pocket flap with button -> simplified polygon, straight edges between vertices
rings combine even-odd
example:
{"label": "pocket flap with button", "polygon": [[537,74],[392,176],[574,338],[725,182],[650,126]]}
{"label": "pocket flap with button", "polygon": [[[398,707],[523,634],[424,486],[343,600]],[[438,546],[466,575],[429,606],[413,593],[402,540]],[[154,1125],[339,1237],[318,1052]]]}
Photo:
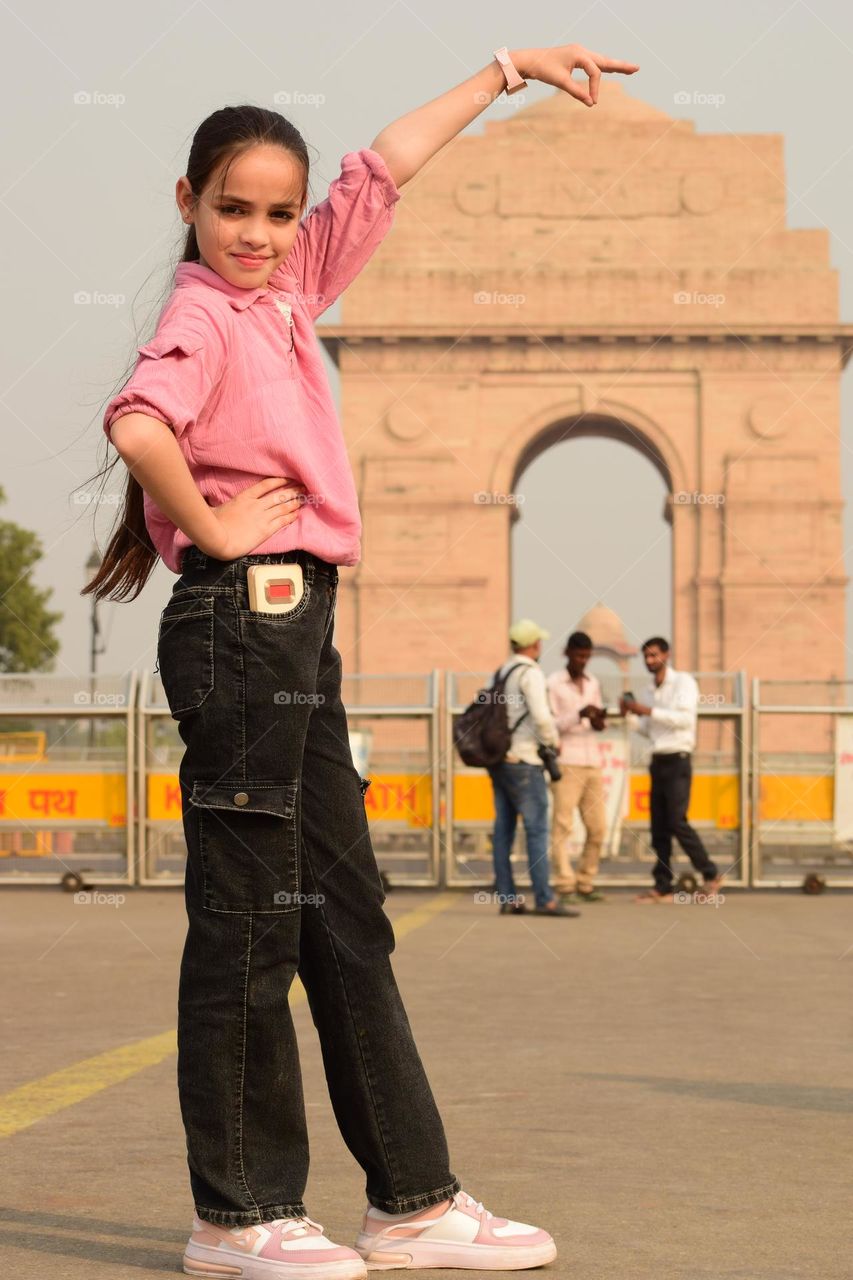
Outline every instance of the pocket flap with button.
{"label": "pocket flap with button", "polygon": [[266,813],[287,818],[292,816],[295,808],[297,786],[296,782],[275,784],[253,783],[242,784],[233,782],[213,784],[195,781],[190,798],[191,803],[200,807]]}
{"label": "pocket flap with button", "polygon": [[223,912],[281,914],[298,910],[301,902],[297,826],[298,781],[251,780],[246,782],[195,779],[189,796],[190,808],[195,811],[198,824],[198,839],[204,887],[204,905],[209,910]]}

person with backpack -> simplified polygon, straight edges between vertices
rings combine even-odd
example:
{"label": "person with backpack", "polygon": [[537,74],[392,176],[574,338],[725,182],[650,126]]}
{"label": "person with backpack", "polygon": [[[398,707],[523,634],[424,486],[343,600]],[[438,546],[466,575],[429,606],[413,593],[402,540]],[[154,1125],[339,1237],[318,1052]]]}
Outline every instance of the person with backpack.
{"label": "person with backpack", "polygon": [[519,814],[524,826],[530,874],[535,900],[535,915],[575,917],[581,912],[560,904],[550,884],[548,794],[539,747],[559,748],[560,739],[549,705],[545,676],[538,665],[543,640],[550,634],[530,619],[519,619],[509,630],[511,653],[492,678],[489,687],[506,709],[509,732],[508,748],[502,759],[488,766],[494,797],[495,816],[493,850],[497,896],[501,914],[522,914],[527,910],[523,897],[516,893],[510,860]]}

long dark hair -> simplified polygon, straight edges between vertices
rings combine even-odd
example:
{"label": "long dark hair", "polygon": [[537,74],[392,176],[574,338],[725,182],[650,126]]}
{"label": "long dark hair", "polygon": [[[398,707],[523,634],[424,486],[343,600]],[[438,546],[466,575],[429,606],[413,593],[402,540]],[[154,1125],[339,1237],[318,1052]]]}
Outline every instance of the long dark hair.
{"label": "long dark hair", "polygon": [[[234,160],[258,144],[275,144],[294,155],[303,168],[307,193],[310,163],[306,143],[296,127],[279,113],[252,105],[241,105],[219,109],[204,120],[194,134],[186,166],[186,175],[196,203],[217,169],[224,160],[220,180],[221,190]],[[92,593],[95,599],[132,600],[138,596],[151,574],[159,557],[145,523],[142,486],[128,470],[122,508],[118,515],[100,567],[90,582],[82,589],[81,594]],[[200,258],[195,225],[187,227],[181,262],[198,262]],[[118,455],[92,478],[106,478],[120,459]]]}

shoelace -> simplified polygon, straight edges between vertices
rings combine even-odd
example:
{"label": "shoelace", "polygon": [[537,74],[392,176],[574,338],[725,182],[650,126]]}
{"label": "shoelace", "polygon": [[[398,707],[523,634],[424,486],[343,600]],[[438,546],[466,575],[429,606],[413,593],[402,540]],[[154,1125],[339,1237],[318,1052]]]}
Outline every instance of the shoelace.
{"label": "shoelace", "polygon": [[487,1220],[495,1217],[490,1211],[486,1210],[481,1202],[475,1201],[473,1197],[463,1191],[459,1191],[453,1198],[455,1203],[461,1207],[474,1207],[476,1212],[479,1214],[485,1213]]}
{"label": "shoelace", "polygon": [[275,1228],[276,1226],[289,1223],[294,1224],[292,1228],[288,1230],[288,1234],[299,1236],[307,1234],[309,1228],[314,1227],[323,1235],[325,1228],[306,1215],[298,1218],[284,1218],[272,1220],[263,1224],[266,1228]]}

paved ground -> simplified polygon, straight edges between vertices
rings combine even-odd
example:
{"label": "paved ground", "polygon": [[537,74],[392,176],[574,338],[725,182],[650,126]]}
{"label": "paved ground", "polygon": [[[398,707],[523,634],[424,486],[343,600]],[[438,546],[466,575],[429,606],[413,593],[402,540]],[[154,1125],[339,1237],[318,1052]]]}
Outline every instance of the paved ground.
{"label": "paved ground", "polygon": [[[730,894],[723,906],[637,906],[617,894],[575,922],[501,917],[466,893],[438,903],[436,894],[393,891],[386,906],[400,929],[395,966],[449,1134],[455,1173],[492,1209],[547,1226],[557,1239],[561,1257],[542,1274],[596,1280],[847,1280],[853,1273],[850,1201],[853,1124],[850,975],[853,964],[853,895]],[[94,1280],[175,1274],[191,1213],[171,1052],[114,1083],[63,1106],[91,1077],[71,1074],[13,1095],[19,1124],[38,1108],[60,1108],[3,1139],[0,1244],[4,1280]],[[2,1090],[7,1093],[86,1059],[173,1029],[177,965],[184,934],[180,891],[132,891],[121,906],[76,903],[52,888],[0,892],[4,985]],[[362,1176],[339,1137],[327,1098],[315,1033],[305,1003],[297,1008],[313,1147],[308,1212],[349,1243],[362,1205]]]}

